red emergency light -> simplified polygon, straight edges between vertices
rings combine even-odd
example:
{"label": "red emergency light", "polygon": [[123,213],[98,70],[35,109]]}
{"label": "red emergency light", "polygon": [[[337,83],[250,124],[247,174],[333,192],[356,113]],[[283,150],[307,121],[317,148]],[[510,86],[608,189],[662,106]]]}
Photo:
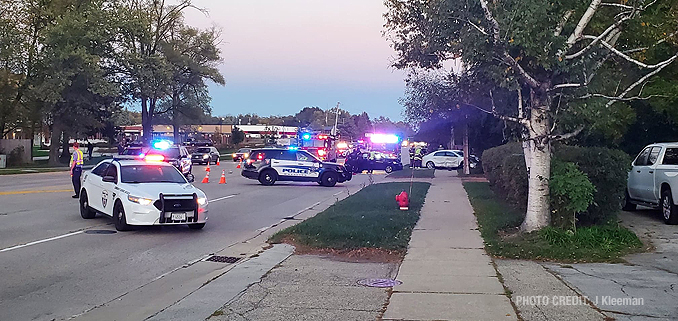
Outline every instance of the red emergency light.
{"label": "red emergency light", "polygon": [[317,152],[319,156],[325,156],[327,154],[325,150],[323,149],[319,149]]}
{"label": "red emergency light", "polygon": [[322,140],[327,139],[328,139],[328,136],[326,135],[320,134],[319,136],[318,134],[318,139]]}

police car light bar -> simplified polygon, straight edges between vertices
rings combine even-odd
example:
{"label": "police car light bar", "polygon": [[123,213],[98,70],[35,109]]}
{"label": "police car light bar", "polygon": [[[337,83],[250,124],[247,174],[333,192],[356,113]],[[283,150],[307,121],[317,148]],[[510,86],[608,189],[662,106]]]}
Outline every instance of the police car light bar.
{"label": "police car light bar", "polygon": [[150,154],[152,155],[147,155],[143,158],[147,161],[152,162],[160,162],[164,161],[164,156],[162,155]]}
{"label": "police car light bar", "polygon": [[155,149],[164,150],[169,148],[173,144],[169,141],[165,140],[161,140],[153,142],[153,146]]}
{"label": "police car light bar", "polygon": [[297,150],[300,149],[296,146],[290,146],[289,145],[288,150]]}
{"label": "police car light bar", "polygon": [[395,135],[381,134],[372,134],[370,137],[371,142],[376,143],[386,143],[391,144],[398,143],[399,139],[399,137]]}

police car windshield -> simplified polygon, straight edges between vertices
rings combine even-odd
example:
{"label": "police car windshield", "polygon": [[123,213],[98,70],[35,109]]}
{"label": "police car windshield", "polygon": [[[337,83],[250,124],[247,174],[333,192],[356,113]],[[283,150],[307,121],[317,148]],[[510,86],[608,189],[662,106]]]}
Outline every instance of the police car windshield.
{"label": "police car windshield", "polygon": [[198,153],[210,153],[210,148],[199,148],[195,151]]}
{"label": "police car windshield", "polygon": [[180,151],[178,147],[174,147],[167,149],[163,150],[157,149],[151,149],[146,153],[149,154],[155,154],[162,155],[167,159],[179,159],[180,155]]}
{"label": "police car windshield", "polygon": [[140,148],[127,148],[125,149],[124,149],[121,155],[138,155],[142,153],[142,149]]}
{"label": "police car windshield", "polygon": [[178,183],[182,184],[187,182],[183,175],[176,170],[173,166],[166,166],[149,164],[147,165],[132,165],[122,166],[120,170],[121,174],[121,183]]}

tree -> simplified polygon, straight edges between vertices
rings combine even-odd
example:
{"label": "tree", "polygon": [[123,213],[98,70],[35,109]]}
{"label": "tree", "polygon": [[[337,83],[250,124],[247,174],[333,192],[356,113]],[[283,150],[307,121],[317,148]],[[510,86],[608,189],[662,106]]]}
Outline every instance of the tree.
{"label": "tree", "polygon": [[121,40],[116,48],[117,60],[121,74],[124,78],[127,91],[132,98],[141,102],[143,136],[148,140],[152,135],[153,117],[161,100],[171,93],[172,74],[172,67],[162,52],[163,46],[168,42],[173,31],[180,29],[183,23],[183,10],[192,6],[191,0],[181,0],[175,5],[166,5],[164,0],[120,0],[118,7],[118,15],[127,22],[120,27],[120,36]]}
{"label": "tree", "polygon": [[[518,124],[523,132],[522,138],[529,175],[529,189],[526,216],[521,228],[525,232],[537,230],[550,224],[549,197],[549,184],[552,142],[567,139],[575,136],[605,113],[617,113],[629,107],[623,102],[661,98],[666,87],[659,87],[656,93],[644,90],[651,78],[661,73],[677,59],[676,37],[678,29],[677,4],[656,1],[632,0],[621,3],[605,3],[601,0],[592,0],[587,3],[571,0],[548,3],[534,0],[482,0],[460,1],[387,0],[386,26],[398,55],[394,65],[400,68],[416,67],[437,68],[445,60],[457,57],[462,60],[465,68],[460,87],[478,83],[484,104],[471,104],[481,111]],[[508,113],[493,99],[499,91],[503,97],[515,97],[514,109]]]}
{"label": "tree", "polygon": [[233,126],[231,134],[231,136],[233,144],[237,146],[239,144],[244,141],[245,137],[245,136],[244,132],[237,127],[235,126]]}
{"label": "tree", "polygon": [[77,137],[104,127],[104,122],[119,108],[120,96],[119,91],[120,87],[108,65],[102,62],[109,59],[115,32],[111,31],[115,24],[109,24],[114,14],[105,0],[94,0],[90,1],[66,1],[42,8],[50,11],[53,23],[45,27],[40,44],[40,67],[36,69],[36,74],[42,75],[40,81],[33,84],[35,91],[32,95],[33,103],[41,106],[47,121],[52,125],[52,133],[49,164],[58,163],[58,142],[62,140],[63,146],[62,159],[68,159],[68,142],[71,137]]}
{"label": "tree", "polygon": [[209,80],[222,85],[226,82],[216,66],[221,61],[220,52],[217,46],[219,35],[218,31],[214,28],[202,31],[190,27],[178,26],[170,34],[169,40],[163,44],[162,51],[173,71],[170,83],[170,94],[167,107],[163,112],[170,112],[174,129],[174,141],[180,143],[179,128],[182,123],[179,115],[197,120],[202,113],[210,114],[211,110],[209,103],[210,99],[205,80]]}

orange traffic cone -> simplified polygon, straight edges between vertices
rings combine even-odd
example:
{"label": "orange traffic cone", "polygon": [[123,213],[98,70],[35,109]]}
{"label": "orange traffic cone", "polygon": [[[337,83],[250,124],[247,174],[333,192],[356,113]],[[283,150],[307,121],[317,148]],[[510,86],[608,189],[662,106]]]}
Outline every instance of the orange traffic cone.
{"label": "orange traffic cone", "polygon": [[219,184],[226,184],[225,171],[226,170],[222,170],[222,174],[220,179]]}
{"label": "orange traffic cone", "polygon": [[243,162],[238,163],[238,164],[236,168],[239,169],[241,168],[241,163]]}
{"label": "orange traffic cone", "polygon": [[208,162],[206,169],[207,172],[210,172],[210,170],[211,172],[210,167]]}
{"label": "orange traffic cone", "polygon": [[220,161],[218,158],[216,166],[220,166]]}
{"label": "orange traffic cone", "polygon": [[205,178],[202,181],[202,183],[209,183],[209,170],[206,174]]}

